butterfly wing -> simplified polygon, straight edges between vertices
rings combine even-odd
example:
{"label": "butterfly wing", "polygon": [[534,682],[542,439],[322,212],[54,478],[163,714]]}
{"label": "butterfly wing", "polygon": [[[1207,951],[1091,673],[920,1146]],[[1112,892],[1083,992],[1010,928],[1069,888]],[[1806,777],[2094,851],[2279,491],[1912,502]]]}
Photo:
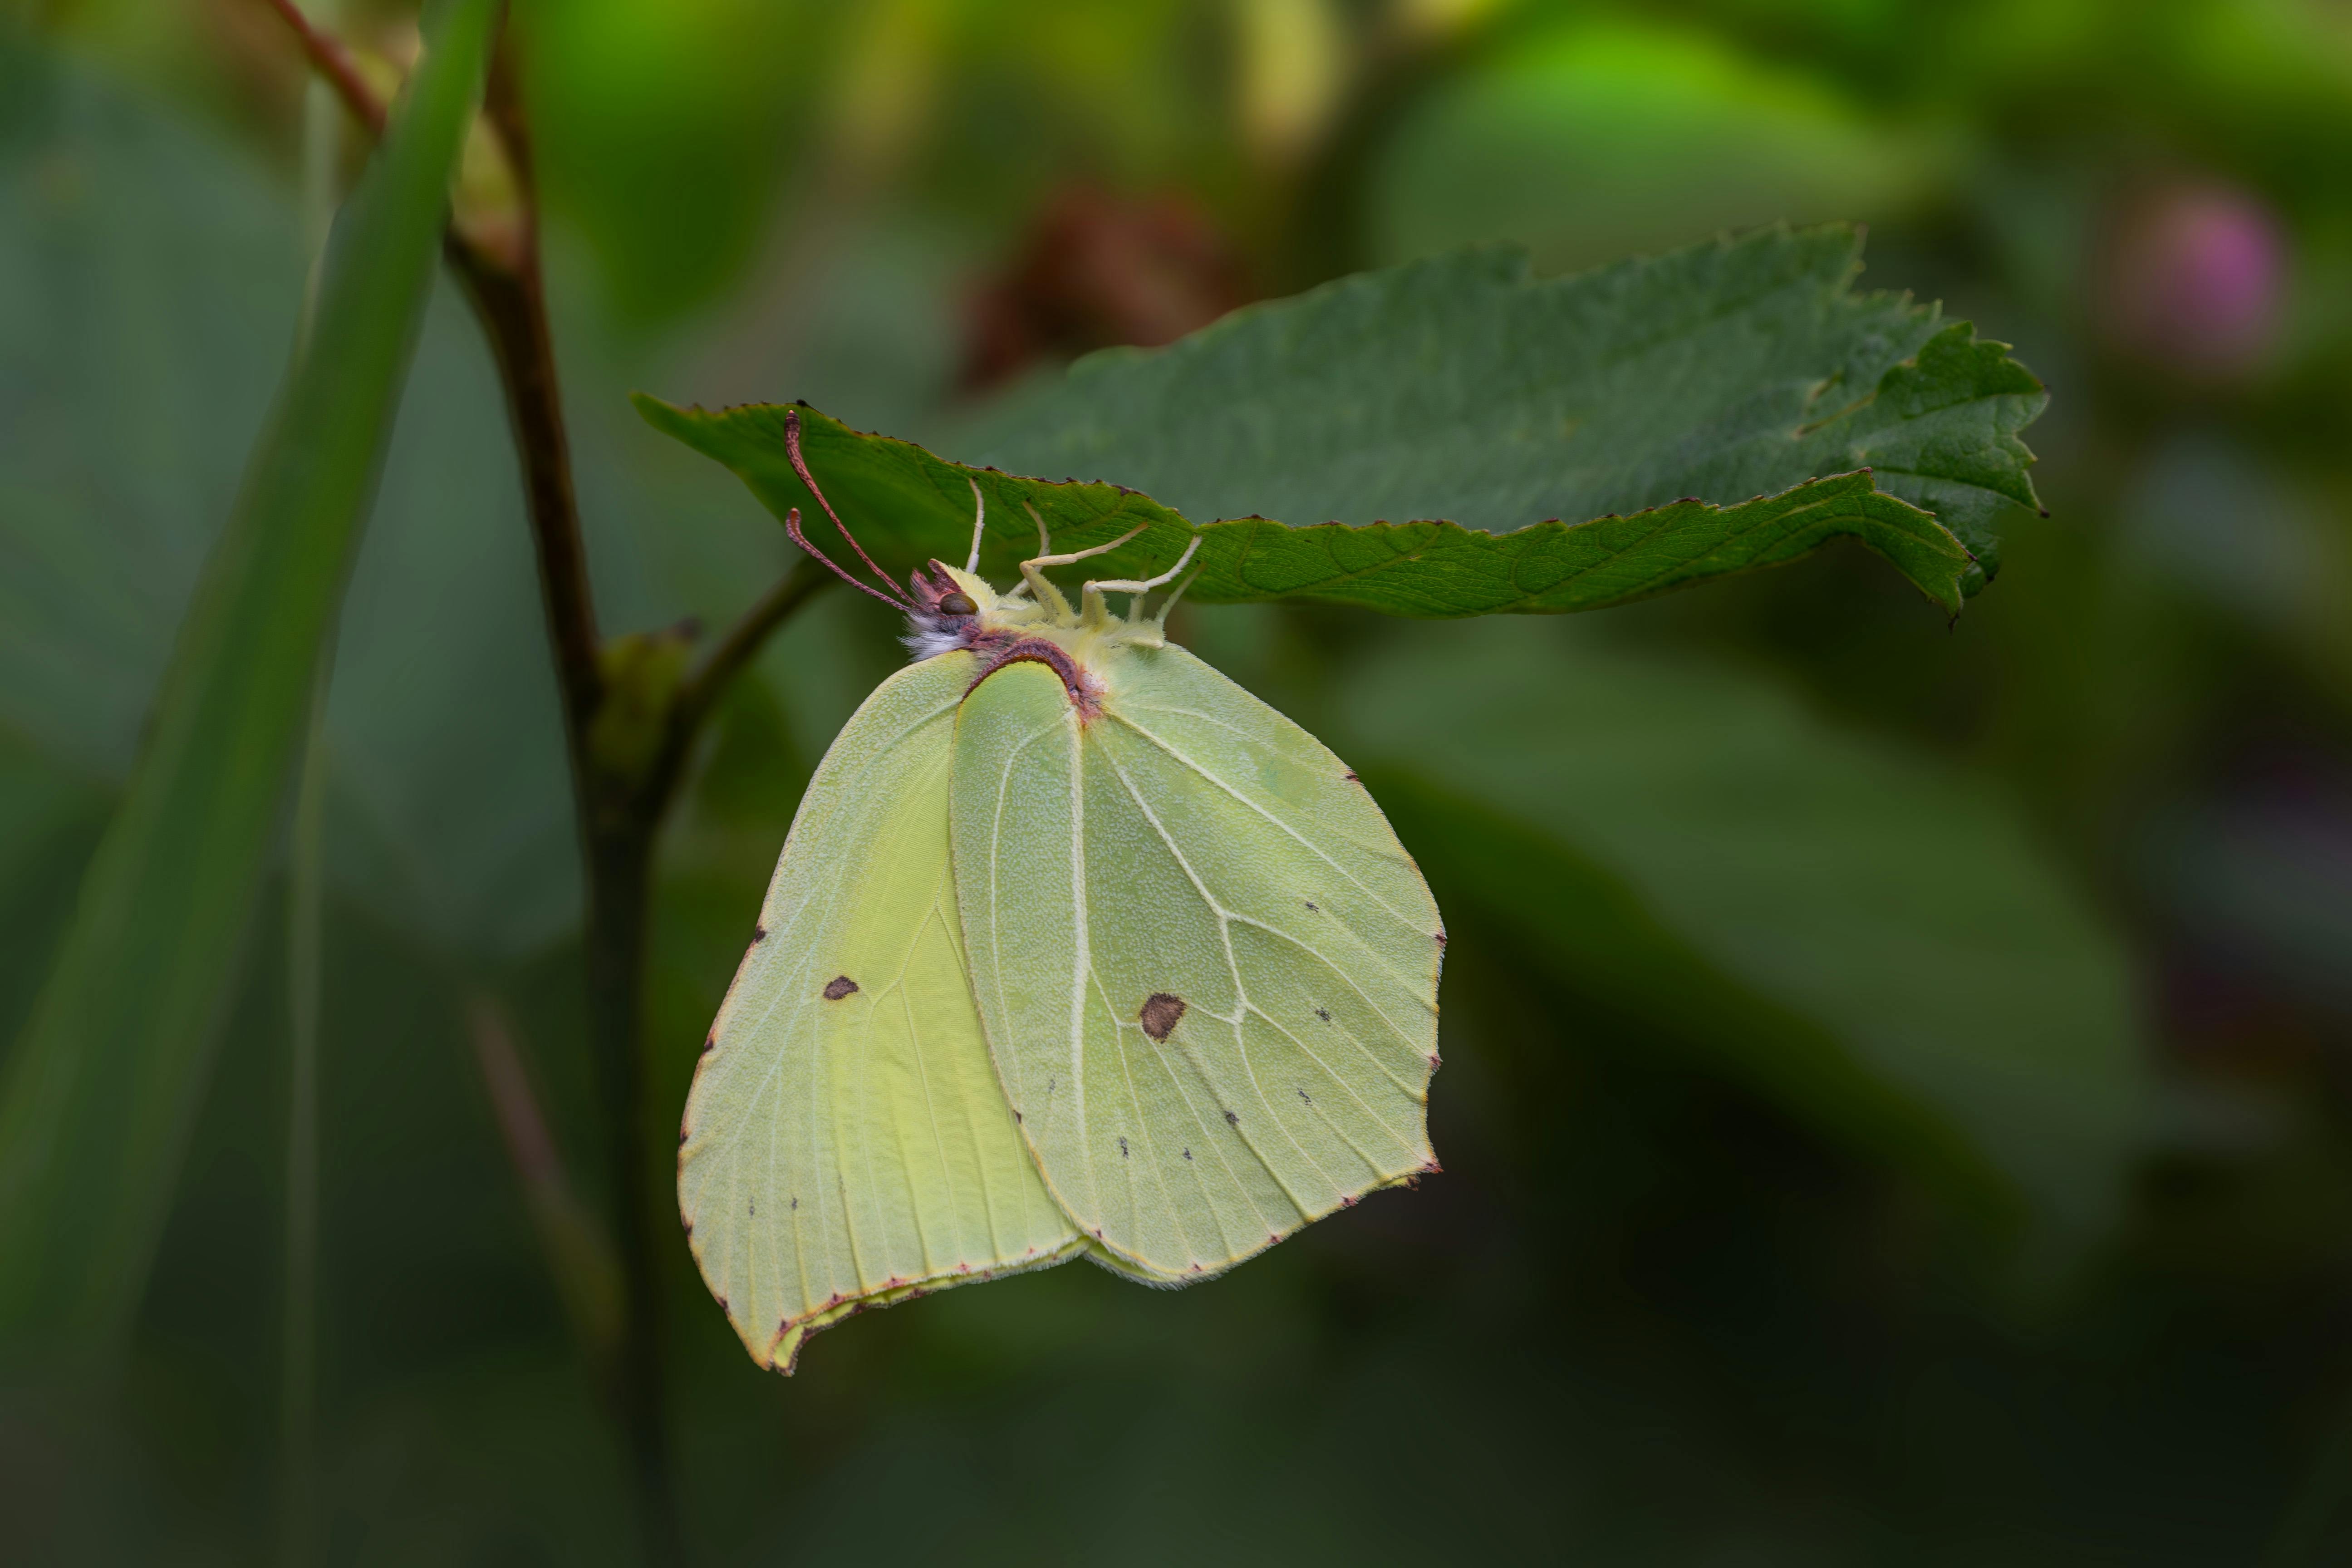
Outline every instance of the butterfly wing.
{"label": "butterfly wing", "polygon": [[999,1072],[1053,1194],[1112,1265],[1150,1280],[1181,1282],[1224,1269],[1364,1193],[1433,1168],[1424,1107],[1436,1057],[1436,982],[1444,939],[1433,896],[1376,805],[1343,763],[1308,733],[1181,648],[1133,649],[1110,666],[1101,714],[1082,725],[1057,677],[1039,663],[1008,664],[967,697],[957,721],[952,817],[955,868],[975,990]]}
{"label": "butterfly wing", "polygon": [[974,672],[971,655],[955,652],[905,668],[877,689],[836,738],[804,795],[763,906],[760,931],[729,991],[698,1068],[680,1129],[679,1199],[691,1246],[706,1280],[756,1361],[788,1372],[806,1334],[854,1312],[946,1287],[1064,1260],[1083,1244],[1045,1189],[1008,1110],[984,1044],[962,958],[947,820],[955,709]]}

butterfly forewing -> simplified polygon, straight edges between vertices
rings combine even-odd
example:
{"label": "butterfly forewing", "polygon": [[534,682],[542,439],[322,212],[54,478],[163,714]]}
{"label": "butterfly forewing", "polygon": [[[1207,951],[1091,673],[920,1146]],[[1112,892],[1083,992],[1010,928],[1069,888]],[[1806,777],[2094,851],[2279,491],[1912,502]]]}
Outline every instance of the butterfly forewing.
{"label": "butterfly forewing", "polygon": [[763,906],[760,933],[739,970],[698,1067],[680,1131],[680,1207],[703,1275],[757,1360],[788,1370],[805,1333],[867,1306],[1066,1258],[1081,1241],[1039,1181],[987,1054],[963,962],[948,821],[956,705],[975,671],[971,655],[954,652],[907,668],[877,689],[843,731],[807,789]]}
{"label": "butterfly forewing", "polygon": [[1083,723],[1057,679],[1041,664],[1008,665],[972,691],[958,717],[952,813],[955,865],[974,981],[992,1049],[1050,1188],[1110,1262],[1148,1278],[1176,1280],[1218,1272],[1361,1194],[1431,1167],[1424,1104],[1435,1053],[1439,917],[1424,883],[1363,788],[1320,742],[1190,655],[1172,647],[1130,649],[1109,668],[1100,712]]}

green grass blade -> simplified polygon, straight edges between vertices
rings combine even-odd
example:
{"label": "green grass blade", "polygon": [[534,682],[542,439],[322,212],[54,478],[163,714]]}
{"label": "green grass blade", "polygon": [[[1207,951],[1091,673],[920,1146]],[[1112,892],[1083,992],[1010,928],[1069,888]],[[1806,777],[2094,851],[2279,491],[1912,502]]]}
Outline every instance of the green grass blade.
{"label": "green grass blade", "polygon": [[131,1318],[165,1215],[184,1141],[198,1103],[307,730],[312,683],[371,500],[437,254],[448,183],[478,96],[499,7],[494,0],[449,0],[430,29],[428,47],[386,142],[337,225],[307,345],[290,368],[227,528],[210,556],[154,704],[150,733],[120,809],[85,877],[74,921],[12,1061],[0,1107],[0,1326],[16,1353],[103,1355]]}

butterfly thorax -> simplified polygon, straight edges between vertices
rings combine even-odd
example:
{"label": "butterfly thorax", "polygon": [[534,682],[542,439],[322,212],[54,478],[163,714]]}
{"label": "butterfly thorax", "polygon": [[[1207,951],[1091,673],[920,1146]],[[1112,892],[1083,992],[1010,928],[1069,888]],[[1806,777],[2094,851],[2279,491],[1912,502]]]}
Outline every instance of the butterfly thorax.
{"label": "butterfly thorax", "polygon": [[917,662],[960,649],[971,652],[981,660],[973,686],[1009,664],[1030,660],[1048,667],[1061,679],[1083,722],[1098,713],[1113,669],[1130,650],[1165,647],[1164,616],[1113,616],[1102,593],[1089,584],[1075,609],[1062,591],[1036,571],[1025,571],[1023,583],[1002,594],[977,575],[932,561],[929,573],[916,572],[909,579],[915,604],[906,641]]}

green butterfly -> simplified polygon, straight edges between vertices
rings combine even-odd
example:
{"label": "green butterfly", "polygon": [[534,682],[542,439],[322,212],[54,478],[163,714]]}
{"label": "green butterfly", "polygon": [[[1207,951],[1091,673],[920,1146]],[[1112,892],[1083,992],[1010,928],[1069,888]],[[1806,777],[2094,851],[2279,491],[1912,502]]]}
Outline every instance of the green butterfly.
{"label": "green butterfly", "polygon": [[[1004,595],[975,574],[985,513],[977,487],[973,554],[962,572],[934,563],[902,587],[877,568],[825,501],[800,455],[796,416],[787,443],[802,479],[888,595],[828,561],[787,517],[794,542],[909,616],[915,662],[880,685],[840,733],[806,788],[748,951],[703,1050],[680,1128],[680,1208],[701,1273],[756,1361],[789,1373],[805,1336],[859,1310],[1081,1256],[1150,1285],[1176,1286],[1217,1274],[1364,1194],[1437,1169],[1425,1130],[1444,934],[1428,886],[1355,774],[1313,737],[1177,646],[1142,605],[1187,563],[1150,581],[1087,582],[1077,610],[1043,574],[1125,543],[1055,556],[1047,540]],[[1134,595],[1123,618],[1106,607],[1110,592]]]}

